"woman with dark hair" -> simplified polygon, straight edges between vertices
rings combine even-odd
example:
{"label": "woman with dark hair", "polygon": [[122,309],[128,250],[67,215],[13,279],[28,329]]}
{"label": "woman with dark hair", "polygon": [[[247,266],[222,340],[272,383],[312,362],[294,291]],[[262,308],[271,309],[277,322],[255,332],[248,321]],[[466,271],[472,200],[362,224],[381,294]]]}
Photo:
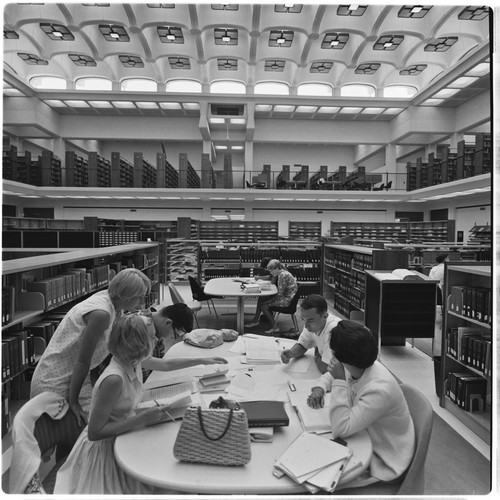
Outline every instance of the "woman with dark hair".
{"label": "woman with dark hair", "polygon": [[403,474],[413,458],[415,446],[415,433],[412,419],[403,393],[398,383],[391,373],[377,360],[378,350],[377,342],[369,329],[353,321],[342,320],[331,331],[330,341],[333,357],[328,372],[323,375],[307,400],[309,407],[318,408],[324,406],[324,393],[330,391],[330,416],[333,438],[346,437],[366,429],[372,441],[373,455],[369,468],[355,483],[349,483],[349,487],[363,486],[380,481],[393,481]]}

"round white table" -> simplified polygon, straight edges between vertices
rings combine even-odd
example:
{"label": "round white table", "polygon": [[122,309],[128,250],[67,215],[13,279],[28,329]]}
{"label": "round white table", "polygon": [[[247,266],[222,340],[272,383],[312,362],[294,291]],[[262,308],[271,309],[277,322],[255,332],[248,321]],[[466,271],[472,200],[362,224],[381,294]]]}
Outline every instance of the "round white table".
{"label": "round white table", "polygon": [[207,282],[204,287],[204,292],[208,295],[216,296],[233,297],[237,297],[237,326],[236,330],[240,333],[244,333],[244,301],[245,297],[254,297],[269,296],[277,294],[277,290],[276,286],[268,281],[264,282],[271,288],[268,290],[262,290],[258,293],[245,293],[241,287],[242,283],[239,281],[235,281],[236,278],[214,278]]}
{"label": "round white table", "polygon": [[[289,426],[275,429],[273,441],[269,443],[251,443],[252,459],[247,465],[234,467],[186,463],[178,461],[173,454],[174,443],[181,423],[180,421],[164,423],[118,436],[115,442],[115,456],[118,463],[129,475],[146,483],[168,491],[202,494],[288,494],[307,493],[306,489],[286,476],[278,478],[273,475],[273,463],[302,431],[302,427],[295,411],[289,402],[285,406],[290,421]],[[344,484],[359,476],[368,466],[372,455],[371,441],[366,430],[346,439],[356,458],[362,462],[362,466],[342,478],[339,484]],[[228,352],[233,343],[227,343],[209,350],[198,348],[179,342],[167,352],[166,357],[185,357],[222,356],[227,358],[237,356],[230,364],[237,363],[241,355]],[[317,379],[319,373],[313,360],[307,373],[299,374],[297,378]],[[168,379],[168,372],[154,372],[150,375],[156,379]],[[271,378],[274,370],[283,370],[284,364],[263,368],[268,370]],[[192,395],[193,402],[199,402],[199,392]],[[213,399],[217,399],[220,394],[214,392]],[[313,356],[310,350],[305,356]]]}

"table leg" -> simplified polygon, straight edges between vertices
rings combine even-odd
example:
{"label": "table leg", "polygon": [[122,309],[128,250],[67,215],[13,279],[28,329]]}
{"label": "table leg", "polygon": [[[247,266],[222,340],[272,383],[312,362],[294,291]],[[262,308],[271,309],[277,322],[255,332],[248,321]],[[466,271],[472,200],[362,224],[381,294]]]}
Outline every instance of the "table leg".
{"label": "table leg", "polygon": [[237,300],[237,329],[238,333],[243,334],[244,332],[244,298],[243,296],[239,296]]}

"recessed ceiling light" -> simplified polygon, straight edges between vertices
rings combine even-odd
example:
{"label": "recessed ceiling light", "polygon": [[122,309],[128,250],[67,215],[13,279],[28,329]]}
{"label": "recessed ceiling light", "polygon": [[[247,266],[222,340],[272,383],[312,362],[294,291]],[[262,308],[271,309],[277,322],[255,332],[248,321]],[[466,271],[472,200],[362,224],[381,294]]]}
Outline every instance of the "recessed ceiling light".
{"label": "recessed ceiling light", "polygon": [[297,106],[296,110],[295,111],[299,113],[311,113],[315,112],[318,108],[317,106]]}
{"label": "recessed ceiling light", "polygon": [[189,110],[198,110],[200,109],[200,105],[197,103],[183,103],[183,105],[184,109]]}
{"label": "recessed ceiling light", "polygon": [[223,124],[225,123],[225,119],[223,118],[217,118],[213,117],[209,119],[210,123],[215,124]]}
{"label": "recessed ceiling light", "polygon": [[234,145],[236,146],[232,146],[231,149],[234,150],[243,150],[244,148],[244,146],[238,145]]}
{"label": "recessed ceiling light", "polygon": [[223,145],[217,145],[216,144],[215,149],[222,150],[227,150],[228,148],[227,146]]}
{"label": "recessed ceiling light", "polygon": [[345,113],[354,114],[359,113],[361,112],[363,108],[359,107],[342,107],[340,111],[340,113]]}
{"label": "recessed ceiling light", "polygon": [[106,101],[88,101],[88,102],[92,107],[97,108],[113,108],[112,104],[110,102]]}
{"label": "recessed ceiling light", "polygon": [[478,77],[462,77],[458,78],[449,84],[449,87],[454,87],[463,88],[469,85],[478,80]]}
{"label": "recessed ceiling light", "polygon": [[231,124],[242,125],[246,124],[246,119],[242,118],[231,118],[230,121]]}
{"label": "recessed ceiling light", "polygon": [[403,111],[403,108],[387,108],[384,112],[384,114],[397,114],[402,111]]}
{"label": "recessed ceiling light", "polygon": [[125,101],[112,101],[113,106],[117,108],[126,109],[133,109],[135,108],[135,104],[133,102]]}
{"label": "recessed ceiling light", "polygon": [[86,108],[90,107],[88,103],[86,101],[80,100],[66,100],[64,101],[68,106],[73,107],[77,107]]}
{"label": "recessed ceiling light", "polygon": [[438,105],[444,102],[444,99],[428,99],[421,104],[424,105],[433,106]]}
{"label": "recessed ceiling light", "polygon": [[268,112],[272,110],[272,105],[257,104],[255,107],[255,110],[258,111],[264,112]]}
{"label": "recessed ceiling light", "polygon": [[169,110],[176,109],[182,109],[181,105],[180,103],[172,102],[162,102],[160,103],[159,103],[161,108],[166,109],[171,109]]}
{"label": "recessed ceiling light", "polygon": [[292,112],[295,110],[295,106],[285,105],[275,105],[273,109],[274,109],[275,112]]}
{"label": "recessed ceiling light", "polygon": [[440,91],[433,95],[432,99],[445,99],[450,97],[454,95],[460,91],[460,89],[457,89],[445,88],[440,90]]}
{"label": "recessed ceiling light", "polygon": [[138,108],[145,109],[158,109],[158,107],[156,103],[155,102],[151,102],[147,101],[149,102],[137,102],[135,103]]}
{"label": "recessed ceiling light", "polygon": [[333,107],[327,106],[323,106],[318,109],[318,113],[337,113],[340,109],[340,107]]}
{"label": "recessed ceiling light", "polygon": [[465,72],[465,76],[483,76],[489,73],[490,69],[490,67],[489,63],[480,63],[466,73]]}
{"label": "recessed ceiling light", "polygon": [[362,112],[362,114],[379,114],[384,112],[385,110],[385,108],[378,108],[372,107],[374,108],[365,108]]}

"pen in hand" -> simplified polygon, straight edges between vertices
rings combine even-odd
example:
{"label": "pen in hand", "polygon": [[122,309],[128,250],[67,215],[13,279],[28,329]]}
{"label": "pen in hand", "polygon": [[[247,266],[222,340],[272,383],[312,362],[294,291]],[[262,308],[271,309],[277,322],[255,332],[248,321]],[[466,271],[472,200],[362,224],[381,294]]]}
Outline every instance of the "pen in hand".
{"label": "pen in hand", "polygon": [[[165,409],[162,409],[161,412],[165,414],[173,421],[175,421],[175,420],[171,414]],[[153,399],[154,403],[159,407],[161,406],[156,399]]]}

